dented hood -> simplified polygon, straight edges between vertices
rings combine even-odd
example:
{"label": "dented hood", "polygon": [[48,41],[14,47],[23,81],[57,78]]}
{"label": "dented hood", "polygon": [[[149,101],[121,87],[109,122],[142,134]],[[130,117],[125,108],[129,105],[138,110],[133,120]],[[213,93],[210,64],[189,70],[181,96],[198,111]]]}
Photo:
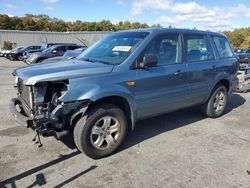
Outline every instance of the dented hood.
{"label": "dented hood", "polygon": [[20,68],[16,69],[13,73],[13,75],[23,80],[23,84],[28,85],[34,85],[39,82],[50,81],[61,80],[80,77],[88,76],[107,73],[111,72],[114,66],[112,65],[105,64],[101,63],[84,61],[75,59],[71,60],[68,60],[51,63],[43,63]]}

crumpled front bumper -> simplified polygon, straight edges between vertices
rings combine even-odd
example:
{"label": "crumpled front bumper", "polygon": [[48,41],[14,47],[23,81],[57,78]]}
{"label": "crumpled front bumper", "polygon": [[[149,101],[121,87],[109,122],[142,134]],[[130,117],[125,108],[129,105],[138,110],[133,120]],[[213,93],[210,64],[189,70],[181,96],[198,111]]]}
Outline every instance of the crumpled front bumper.
{"label": "crumpled front bumper", "polygon": [[9,107],[10,111],[15,121],[21,125],[34,130],[41,135],[44,136],[48,137],[49,136],[55,136],[59,141],[61,137],[68,134],[70,130],[66,129],[58,131],[52,128],[47,127],[45,130],[43,126],[41,130],[41,124],[43,124],[43,122],[39,120],[47,119],[45,120],[47,121],[51,121],[51,123],[55,122],[57,119],[57,112],[60,115],[66,116],[71,110],[76,109],[78,110],[75,113],[71,114],[70,125],[71,125],[73,120],[77,115],[81,113],[85,113],[88,107],[89,103],[87,99],[83,104],[80,100],[79,102],[65,104],[64,106],[60,105],[59,104],[50,115],[50,118],[46,117],[40,119],[33,119],[30,117],[26,116],[22,109],[21,110],[17,110],[17,108],[18,104],[20,108],[22,105],[21,101],[17,98],[13,98],[10,100]]}
{"label": "crumpled front bumper", "polygon": [[15,121],[21,125],[26,127],[28,128],[32,126],[33,124],[33,120],[29,117],[25,116],[22,112],[23,111],[19,112],[16,107],[16,106],[21,104],[21,101],[17,98],[12,98],[9,103],[9,108],[12,115]]}

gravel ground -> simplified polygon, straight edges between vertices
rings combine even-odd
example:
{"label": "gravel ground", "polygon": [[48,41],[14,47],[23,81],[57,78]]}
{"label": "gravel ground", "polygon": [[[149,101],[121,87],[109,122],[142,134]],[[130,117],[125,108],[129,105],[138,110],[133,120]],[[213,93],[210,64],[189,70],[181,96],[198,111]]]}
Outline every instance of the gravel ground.
{"label": "gravel ground", "polygon": [[1,57],[0,62],[0,120],[0,187],[85,187],[154,187],[223,187],[227,188],[250,187],[250,93],[242,94],[236,93],[231,96],[225,115],[217,119],[211,119],[203,117],[197,108],[188,109],[146,120],[138,123],[134,131],[128,138],[119,152],[107,158],[99,160],[93,160],[78,152],[74,145],[71,136],[62,142],[51,138],[42,138],[43,147],[38,148],[32,144],[33,131],[22,127],[12,120],[8,107],[9,100],[16,95],[13,85],[14,80],[10,73],[17,67],[26,65],[21,62],[11,62]]}

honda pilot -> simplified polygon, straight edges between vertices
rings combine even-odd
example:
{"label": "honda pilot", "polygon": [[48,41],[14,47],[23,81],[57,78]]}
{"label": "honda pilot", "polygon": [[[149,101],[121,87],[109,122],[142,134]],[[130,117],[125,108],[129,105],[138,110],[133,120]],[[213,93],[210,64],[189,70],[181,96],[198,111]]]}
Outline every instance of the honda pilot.
{"label": "honda pilot", "polygon": [[79,150],[94,159],[105,157],[115,152],[119,148],[129,132],[133,130],[137,121],[155,116],[198,105],[206,116],[212,118],[220,117],[224,112],[228,102],[228,97],[237,87],[238,81],[237,76],[238,64],[227,38],[222,34],[213,32],[179,29],[162,29],[144,29],[116,32],[107,36],[89,48],[76,58],[52,63],[45,63],[16,69],[13,73],[16,81],[15,86],[17,90],[17,98],[13,98],[10,103],[10,109],[16,121],[25,126],[33,129],[38,135],[47,136],[53,135],[58,139],[73,134],[75,144]]}

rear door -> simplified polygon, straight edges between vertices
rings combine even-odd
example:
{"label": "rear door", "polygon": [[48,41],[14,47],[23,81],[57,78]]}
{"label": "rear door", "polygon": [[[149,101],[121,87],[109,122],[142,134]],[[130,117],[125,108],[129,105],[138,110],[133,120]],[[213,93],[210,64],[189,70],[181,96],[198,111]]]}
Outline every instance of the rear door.
{"label": "rear door", "polygon": [[176,110],[182,108],[186,106],[186,102],[187,80],[188,72],[186,64],[182,63],[182,51],[181,38],[180,34],[165,34],[156,37],[148,46],[138,59],[137,61],[142,62],[145,55],[153,55],[157,57],[157,66],[149,68],[143,69],[138,69],[137,72],[136,87],[134,87],[134,93],[136,101],[137,109],[137,115],[138,119],[142,119],[148,117]]}
{"label": "rear door", "polygon": [[[220,78],[220,79],[223,78],[228,80],[233,84],[231,89],[236,89],[238,82],[237,74],[239,67],[238,62],[234,54],[230,44],[226,37],[222,36],[212,36],[213,46],[214,44],[217,54],[216,66],[217,72],[217,79]],[[220,80],[216,80],[217,83]],[[231,86],[232,85],[228,86],[231,87]],[[231,92],[231,91],[232,90],[228,91]]]}
{"label": "rear door", "polygon": [[203,34],[183,34],[184,44],[184,57],[188,67],[189,72],[188,77],[188,81],[189,89],[187,93],[188,97],[188,101],[189,105],[193,105],[198,104],[204,102],[209,94],[214,83],[217,72],[215,61],[215,56],[211,44],[211,39],[207,35]]}

